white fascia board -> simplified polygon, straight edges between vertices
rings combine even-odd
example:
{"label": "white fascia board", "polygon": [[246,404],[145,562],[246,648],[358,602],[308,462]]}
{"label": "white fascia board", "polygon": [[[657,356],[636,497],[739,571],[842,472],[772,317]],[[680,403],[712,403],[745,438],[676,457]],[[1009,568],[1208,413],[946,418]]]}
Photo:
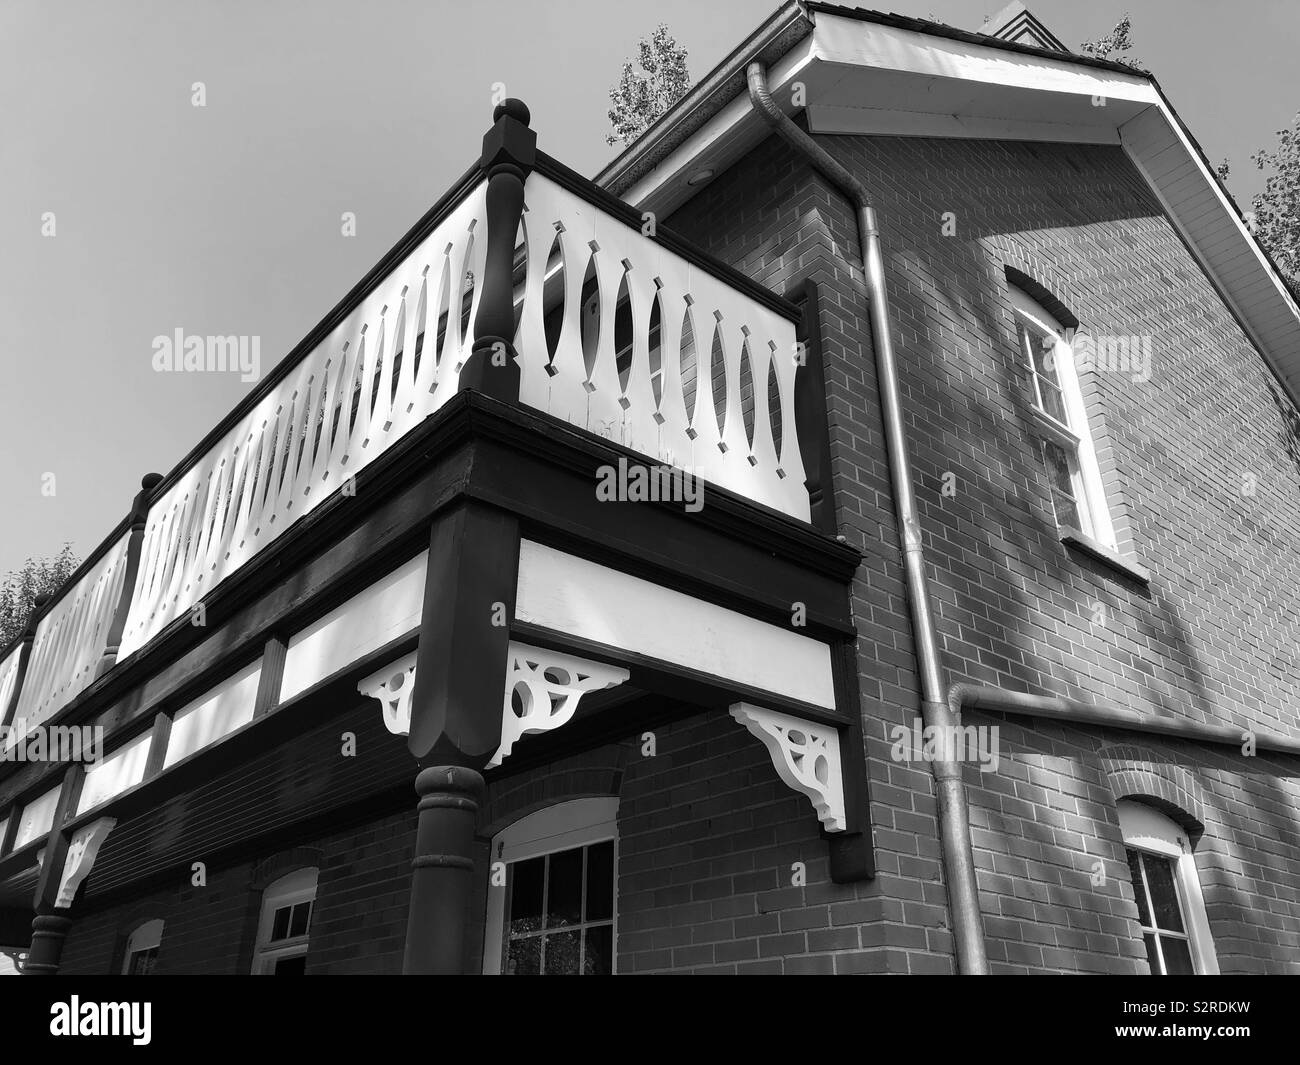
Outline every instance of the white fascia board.
{"label": "white fascia board", "polygon": [[1120,143],[1119,132],[1110,125],[1087,126],[1065,123],[1024,121],[886,109],[810,104],[808,108],[809,126],[814,133],[942,138],[1022,140],[1116,145]]}
{"label": "white fascia board", "polygon": [[[741,154],[727,152],[735,141],[748,137],[755,143],[767,135],[767,127],[753,111],[747,92],[742,92],[624,193],[622,198],[633,206],[641,207],[652,201],[657,206],[670,195],[670,186],[681,185],[689,174],[715,157],[727,156],[726,166]],[[804,38],[768,71],[769,88],[774,101],[791,113],[789,86],[808,75],[812,64],[811,38]]]}
{"label": "white fascia board", "polygon": [[998,48],[974,45],[965,42],[818,12],[811,40],[814,56],[821,61],[1019,88],[1093,96],[1144,103],[1157,103],[1159,94],[1147,78]]}
{"label": "white fascia board", "polygon": [[[1296,404],[1300,403],[1300,308],[1250,232],[1165,101],[1159,98],[1153,105],[1121,127],[1121,142],[1211,282]],[[1154,163],[1172,147],[1193,167],[1198,180],[1189,183],[1184,175],[1163,184]]]}
{"label": "white fascia board", "polygon": [[555,632],[571,635],[606,648],[617,649],[832,712],[836,710],[830,645],[811,637],[618,570],[524,539],[520,547],[515,619]]}

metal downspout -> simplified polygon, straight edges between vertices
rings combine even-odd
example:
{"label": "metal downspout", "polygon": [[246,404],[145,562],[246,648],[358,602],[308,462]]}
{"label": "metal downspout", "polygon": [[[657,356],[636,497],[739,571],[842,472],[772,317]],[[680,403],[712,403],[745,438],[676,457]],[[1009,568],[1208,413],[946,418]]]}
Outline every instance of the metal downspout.
{"label": "metal downspout", "polygon": [[[923,725],[945,729],[957,722],[949,706],[930,603],[921,528],[914,494],[890,323],[884,266],[875,211],[865,186],[787,116],[771,100],[763,64],[753,61],[747,68],[749,97],[757,113],[769,126],[851,199],[856,208],[865,279],[868,287],[878,383],[895,508],[901,538],[907,592],[921,688]],[[935,784],[940,834],[959,973],[975,975],[988,972],[965,793],[959,763],[950,759],[931,761]]]}

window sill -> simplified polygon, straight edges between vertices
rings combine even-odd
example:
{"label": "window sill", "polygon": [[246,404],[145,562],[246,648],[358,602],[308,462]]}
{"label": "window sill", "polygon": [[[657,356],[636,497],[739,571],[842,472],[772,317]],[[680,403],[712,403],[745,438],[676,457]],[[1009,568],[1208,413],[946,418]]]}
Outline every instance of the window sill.
{"label": "window sill", "polygon": [[1150,572],[1133,558],[1126,556],[1073,528],[1060,527],[1060,541],[1068,547],[1072,547],[1107,565],[1121,574],[1144,585],[1149,583],[1151,578]]}

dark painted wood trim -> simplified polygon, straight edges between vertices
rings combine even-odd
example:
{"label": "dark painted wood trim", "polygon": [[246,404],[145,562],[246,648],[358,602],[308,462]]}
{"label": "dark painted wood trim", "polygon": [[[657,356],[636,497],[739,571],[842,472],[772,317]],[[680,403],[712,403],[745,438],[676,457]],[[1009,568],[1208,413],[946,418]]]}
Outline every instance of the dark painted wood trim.
{"label": "dark painted wood trim", "polygon": [[804,346],[805,363],[797,368],[795,387],[795,426],[805,467],[805,485],[809,493],[812,525],[823,533],[833,536],[838,532],[829,433],[829,411],[821,337],[823,322],[820,288],[815,281],[805,278],[785,295],[801,306],[802,314],[797,337]]}
{"label": "dark painted wood trim", "polygon": [[74,764],[65,770],[62,784],[51,827],[46,837],[45,852],[38,878],[34,901],[34,906],[38,914],[53,912],[55,900],[63,874],[67,851],[71,836],[68,824],[73,818],[79,801],[85,774],[84,765]]}
{"label": "dark painted wood trim", "polygon": [[288,647],[287,638],[279,635],[272,635],[265,643],[261,661],[261,668],[254,706],[254,719],[262,716],[271,711],[279,702]]}
{"label": "dark painted wood trim", "polygon": [[508,674],[510,626],[514,616],[520,536],[516,516],[475,503],[464,503],[438,516],[432,525],[408,747],[421,766],[463,766],[480,771],[500,746],[503,685]]}
{"label": "dark painted wood trim", "polygon": [[494,110],[494,124],[485,135],[479,164],[487,179],[484,214],[486,250],[471,352],[460,372],[458,390],[475,389],[503,400],[518,401],[521,375],[513,344],[515,325],[513,273],[515,245],[524,206],[524,183],[535,162],[536,134],[528,127],[529,111],[520,100],[508,99]]}
{"label": "dark painted wood trim", "polygon": [[149,752],[141,783],[147,783],[163,772],[173,719],[170,713],[161,712],[154,715],[151,730],[152,734]]}
{"label": "dark painted wood trim", "polygon": [[96,668],[96,678],[108,671],[115,663],[132,602],[141,556],[143,539],[147,521],[151,493],[161,479],[161,475],[152,473],[142,478],[140,491],[135,497],[128,518],[129,528],[126,563],[122,586],[101,657]]}
{"label": "dark painted wood trim", "polygon": [[842,640],[832,649],[832,664],[837,704],[850,722],[840,730],[841,764],[846,814],[846,831],[834,834],[822,828],[822,835],[828,845],[832,880],[836,883],[848,883],[875,877],[874,835],[870,812],[870,790],[862,722],[862,706],[856,656],[857,641]]}
{"label": "dark painted wood trim", "polygon": [[[356,690],[358,681],[385,664],[415,649],[419,636],[418,630],[413,630],[358,659],[283,703],[261,718],[254,719],[219,740],[169,767],[165,773],[116,796],[107,803],[79,815],[69,829],[73,830],[104,816],[126,818],[142,811],[155,808],[180,793],[198,786],[211,777],[253,755],[292,739],[304,729],[320,723],[322,710],[343,701],[354,702],[362,698]],[[375,703],[375,714],[381,712]]]}
{"label": "dark painted wood trim", "polygon": [[0,835],[0,856],[7,858],[12,847],[17,833],[20,819],[21,807],[14,803],[7,809],[7,820],[4,831]]}

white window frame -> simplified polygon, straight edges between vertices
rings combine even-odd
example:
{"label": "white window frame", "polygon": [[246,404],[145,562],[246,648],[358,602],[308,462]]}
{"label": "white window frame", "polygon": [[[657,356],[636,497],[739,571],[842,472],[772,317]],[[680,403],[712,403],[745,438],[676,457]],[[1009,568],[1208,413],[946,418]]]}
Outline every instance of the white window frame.
{"label": "white window frame", "polygon": [[[1117,805],[1124,846],[1173,861],[1175,885],[1194,970],[1197,975],[1219,975],[1219,969],[1194,859],[1185,831],[1166,815],[1145,804],[1131,800],[1121,800]],[[1135,892],[1142,891],[1143,885],[1132,885]]]}
{"label": "white window frame", "polygon": [[[252,975],[268,975],[273,973],[276,963],[284,958],[307,955],[311,924],[315,919],[315,904],[318,882],[318,870],[313,867],[300,869],[280,878],[266,888],[264,892],[252,970]],[[309,901],[313,903],[313,910],[306,934],[272,943],[275,912],[286,907]]]}
{"label": "white window frame", "polygon": [[164,927],[164,919],[153,919],[138,926],[129,936],[126,943],[122,967],[122,975],[131,975],[131,964],[134,955],[151,949],[159,950]]}
{"label": "white window frame", "polygon": [[1116,540],[1076,369],[1073,351],[1065,330],[1042,306],[1022,291],[1012,286],[1009,294],[1018,321],[1049,337],[1054,343],[1053,361],[1059,381],[1067,421],[1063,423],[1045,411],[1033,366],[1023,366],[1025,357],[1017,334],[1017,360],[1029,377],[1033,393],[1031,397],[1031,412],[1041,436],[1064,449],[1073,461],[1072,482],[1082,533],[1110,548],[1117,549]]}
{"label": "white window frame", "polygon": [[500,976],[504,949],[504,918],[507,889],[504,885],[494,886],[493,868],[499,870],[497,863],[509,864],[545,855],[608,841],[614,842],[614,893],[611,924],[612,930],[611,973],[617,973],[618,919],[618,872],[619,850],[617,831],[618,797],[594,797],[571,800],[546,807],[516,821],[495,836],[491,845],[483,961],[483,974]]}

